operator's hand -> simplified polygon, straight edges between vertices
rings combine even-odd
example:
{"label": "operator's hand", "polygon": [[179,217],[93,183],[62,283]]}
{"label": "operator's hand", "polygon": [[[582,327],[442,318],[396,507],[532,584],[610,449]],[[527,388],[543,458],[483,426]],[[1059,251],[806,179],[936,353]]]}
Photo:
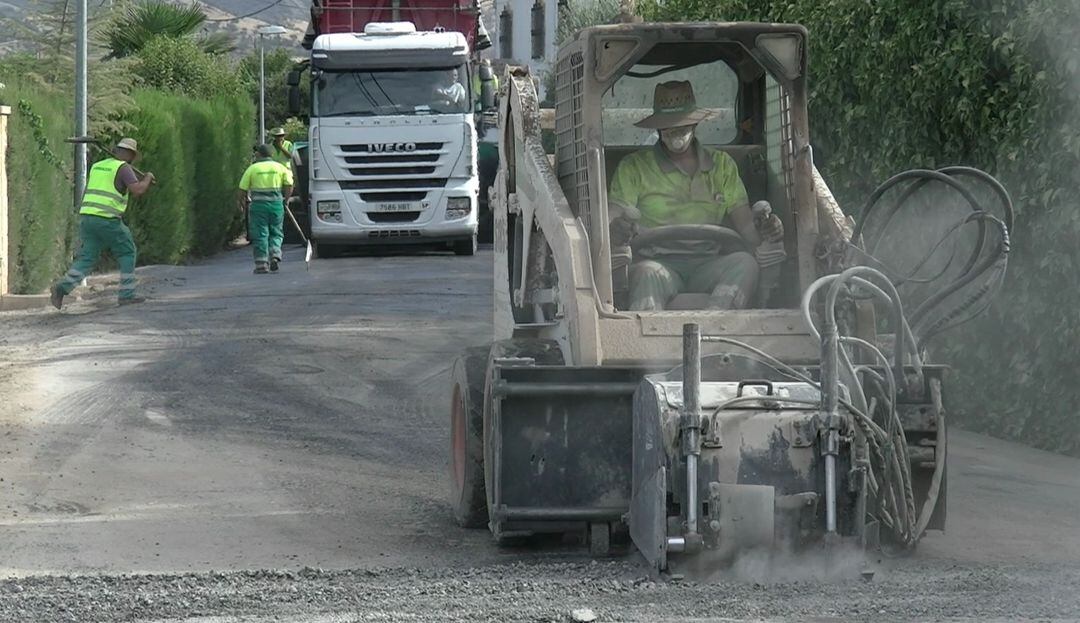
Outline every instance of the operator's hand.
{"label": "operator's hand", "polygon": [[156,183],[156,176],[151,172],[147,172],[146,171],[145,176],[149,181],[152,184]]}
{"label": "operator's hand", "polygon": [[610,224],[610,243],[612,247],[623,246],[628,245],[630,241],[638,232],[638,226],[636,222],[624,217],[616,217]]}
{"label": "operator's hand", "polygon": [[770,242],[782,242],[784,239],[784,227],[782,221],[774,214],[770,214],[768,218],[764,219],[761,223],[758,228],[763,241]]}

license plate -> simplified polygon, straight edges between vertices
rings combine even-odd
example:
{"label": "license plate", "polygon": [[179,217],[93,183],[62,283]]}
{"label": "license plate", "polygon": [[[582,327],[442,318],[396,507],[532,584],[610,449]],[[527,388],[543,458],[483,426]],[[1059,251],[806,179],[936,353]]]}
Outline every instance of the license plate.
{"label": "license plate", "polygon": [[426,204],[410,203],[378,203],[376,211],[381,212],[395,212],[422,211],[426,206]]}

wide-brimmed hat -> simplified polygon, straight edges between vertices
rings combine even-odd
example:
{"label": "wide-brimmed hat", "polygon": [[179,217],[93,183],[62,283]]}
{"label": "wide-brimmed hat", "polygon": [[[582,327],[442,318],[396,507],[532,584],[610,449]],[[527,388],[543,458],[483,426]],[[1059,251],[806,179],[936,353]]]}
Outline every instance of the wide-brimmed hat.
{"label": "wide-brimmed hat", "polygon": [[284,129],[280,127],[276,127],[278,128],[273,128],[270,132],[271,136],[285,136],[286,133]]}
{"label": "wide-brimmed hat", "polygon": [[137,140],[130,138],[124,138],[119,141],[115,147],[115,149],[122,149],[127,150],[133,153],[138,153]]}
{"label": "wide-brimmed hat", "polygon": [[653,114],[635,123],[636,126],[651,129],[665,129],[696,124],[719,116],[721,111],[714,109],[698,108],[691,83],[687,81],[669,81],[656,85],[654,93],[654,110]]}

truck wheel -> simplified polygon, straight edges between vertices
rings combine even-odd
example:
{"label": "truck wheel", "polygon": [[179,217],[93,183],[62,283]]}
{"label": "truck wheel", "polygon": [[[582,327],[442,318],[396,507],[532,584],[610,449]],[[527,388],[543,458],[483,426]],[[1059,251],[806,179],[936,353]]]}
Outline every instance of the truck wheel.
{"label": "truck wheel", "polygon": [[471,239],[458,241],[453,243],[453,250],[456,255],[463,256],[473,256],[477,249],[477,236],[474,234]]}
{"label": "truck wheel", "polygon": [[485,374],[487,362],[487,348],[472,348],[454,362],[451,377],[452,386],[451,409],[451,501],[454,507],[454,517],[458,525],[467,528],[482,528],[487,522],[488,517],[484,482],[483,419]]}
{"label": "truck wheel", "polygon": [[[493,481],[493,448],[492,411],[494,407],[492,388],[494,376],[494,360],[502,358],[532,358],[537,365],[562,365],[565,361],[556,341],[530,338],[503,340],[495,342],[490,349],[484,381],[483,422],[483,447],[484,457],[483,461],[486,497],[488,508],[492,506],[493,489],[489,486]],[[501,526],[488,523],[497,541],[503,542]]]}
{"label": "truck wheel", "polygon": [[339,256],[341,252],[341,247],[324,243],[312,242],[314,249],[314,254],[316,258],[323,259],[333,258]]}

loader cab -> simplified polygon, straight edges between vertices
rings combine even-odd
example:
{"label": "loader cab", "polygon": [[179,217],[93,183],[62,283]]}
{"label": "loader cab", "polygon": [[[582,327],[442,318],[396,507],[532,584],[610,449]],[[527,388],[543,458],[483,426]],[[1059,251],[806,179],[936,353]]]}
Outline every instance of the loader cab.
{"label": "loader cab", "polygon": [[[584,30],[561,50],[556,69],[556,172],[564,194],[589,233],[597,292],[616,311],[628,309],[629,267],[635,259],[628,247],[611,247],[606,226],[612,215],[607,197],[617,166],[630,154],[655,148],[658,132],[638,127],[634,123],[652,114],[655,85],[670,81],[690,81],[699,108],[713,109],[714,117],[697,125],[696,138],[703,147],[725,153],[735,161],[750,204],[765,199],[784,223],[786,260],[782,264],[771,295],[757,301],[755,307],[794,308],[801,291],[814,277],[813,241],[817,229],[806,123],[805,56],[805,30],[796,25],[742,24],[665,24],[601,26]],[[678,309],[703,309],[690,301]],[[716,224],[732,227],[730,221]]]}

